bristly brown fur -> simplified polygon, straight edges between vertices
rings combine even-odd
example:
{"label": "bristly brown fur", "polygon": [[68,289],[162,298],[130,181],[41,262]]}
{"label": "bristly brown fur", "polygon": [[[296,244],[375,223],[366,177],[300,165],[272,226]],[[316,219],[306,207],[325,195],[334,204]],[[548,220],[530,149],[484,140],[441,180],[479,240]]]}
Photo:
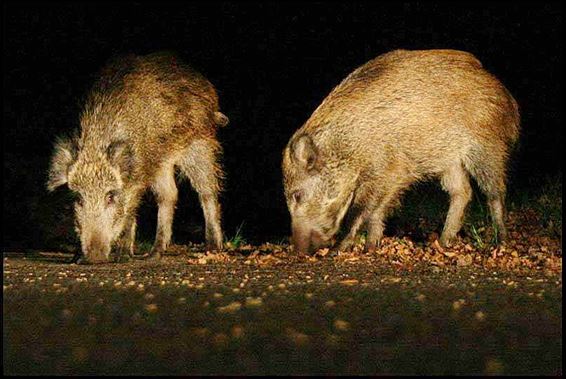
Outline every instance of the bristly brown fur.
{"label": "bristly brown fur", "polygon": [[[217,127],[228,124],[228,118],[220,112],[215,88],[207,79],[170,53],[156,53],[144,56],[128,56],[113,60],[103,68],[98,79],[86,99],[80,119],[81,127],[76,150],[72,153],[68,141],[59,143],[53,158],[48,185],[50,189],[66,183],[75,191],[95,193],[87,197],[100,202],[109,189],[120,189],[123,208],[118,214],[122,218],[120,236],[129,240],[116,242],[112,238],[100,237],[101,240],[132,248],[135,235],[135,213],[143,192],[150,187],[155,192],[159,207],[157,235],[154,250],[155,256],[167,248],[171,238],[171,227],[177,195],[174,174],[176,166],[188,178],[199,194],[205,216],[207,241],[211,248],[220,248],[222,244],[218,198],[223,172],[219,160],[222,150],[216,138]],[[83,241],[83,254],[86,248],[90,243]],[[104,234],[103,229],[97,227],[97,234]],[[131,231],[124,236],[123,227]],[[102,209],[100,204],[93,208]],[[118,224],[115,218],[111,223]]]}
{"label": "bristly brown fur", "polygon": [[[506,234],[503,219],[504,208],[506,168],[512,146],[519,137],[519,113],[517,103],[501,83],[483,68],[479,60],[469,53],[455,50],[427,50],[417,51],[397,50],[379,56],[355,70],[335,88],[291,139],[283,155],[285,193],[293,221],[294,238],[300,250],[308,250],[314,236],[324,243],[336,232],[346,208],[352,224],[348,235],[340,245],[342,249],[349,248],[360,227],[366,225],[368,232],[368,249],[374,249],[382,237],[384,219],[397,202],[401,193],[415,181],[438,178],[451,197],[451,203],[441,241],[447,245],[460,229],[464,210],[471,197],[470,176],[474,178],[487,196],[492,214],[502,237]],[[321,163],[320,169],[313,173],[294,157],[295,144],[300,143],[301,136],[308,136],[318,157],[311,157]],[[301,190],[303,200],[299,205],[292,197]]]}

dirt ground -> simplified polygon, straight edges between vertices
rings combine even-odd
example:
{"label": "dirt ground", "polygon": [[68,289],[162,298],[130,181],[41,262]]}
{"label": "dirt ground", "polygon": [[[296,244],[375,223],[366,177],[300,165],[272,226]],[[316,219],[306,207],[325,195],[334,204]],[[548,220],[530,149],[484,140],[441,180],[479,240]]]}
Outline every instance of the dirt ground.
{"label": "dirt ground", "polygon": [[562,374],[562,255],[560,242],[545,237],[534,240],[529,233],[514,232],[512,242],[500,247],[479,248],[467,239],[449,249],[442,249],[435,240],[416,244],[407,238],[384,238],[382,250],[371,256],[358,250],[332,255],[326,248],[309,257],[298,257],[284,245],[239,246],[217,254],[202,252],[202,246],[176,246],[158,262],[134,260],[128,263],[87,266],[71,264],[72,256],[59,253],[3,254],[3,365],[5,374],[487,374]]}

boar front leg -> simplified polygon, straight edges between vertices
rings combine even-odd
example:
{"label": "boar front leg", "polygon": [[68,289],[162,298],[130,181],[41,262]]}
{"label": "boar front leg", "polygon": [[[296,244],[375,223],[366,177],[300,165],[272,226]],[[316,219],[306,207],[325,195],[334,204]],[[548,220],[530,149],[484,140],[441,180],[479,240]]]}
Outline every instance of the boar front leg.
{"label": "boar front leg", "polygon": [[177,201],[178,193],[174,177],[174,165],[168,163],[163,165],[156,175],[152,189],[156,196],[158,207],[158,214],[156,236],[155,241],[150,256],[153,259],[159,259],[162,253],[166,251],[170,243],[172,234],[172,228],[175,206]]}
{"label": "boar front leg", "polygon": [[125,225],[124,230],[115,244],[111,254],[112,254],[111,260],[115,262],[119,262],[121,263],[129,261],[133,257],[134,253],[134,249],[136,229],[137,224],[136,220],[134,216],[130,216],[127,220]]}
{"label": "boar front leg", "polygon": [[345,224],[349,224],[349,233],[339,242],[338,247],[339,251],[346,251],[351,249],[354,244],[360,228],[368,219],[373,212],[376,203],[375,196],[378,192],[374,183],[370,182],[364,184],[358,188],[355,192],[353,204],[348,211],[346,218],[349,222],[345,222]]}
{"label": "boar front leg", "polygon": [[382,239],[385,226],[385,219],[390,213],[399,203],[399,198],[401,186],[394,189],[391,189],[389,193],[382,198],[378,205],[369,217],[367,223],[367,235],[364,250],[369,253],[374,253],[381,245],[381,239]]}
{"label": "boar front leg", "polygon": [[338,251],[346,251],[351,249],[355,242],[356,237],[361,226],[366,220],[370,213],[367,207],[364,207],[360,205],[354,205],[351,209],[347,218],[351,221],[348,234],[344,236],[341,240],[338,245]]}
{"label": "boar front leg", "polygon": [[222,246],[221,211],[218,199],[220,188],[220,180],[223,174],[217,159],[220,153],[220,146],[216,141],[202,139],[193,142],[189,147],[185,155],[178,163],[181,169],[190,180],[191,184],[198,194],[205,220],[206,228],[205,236],[208,249],[221,250]]}

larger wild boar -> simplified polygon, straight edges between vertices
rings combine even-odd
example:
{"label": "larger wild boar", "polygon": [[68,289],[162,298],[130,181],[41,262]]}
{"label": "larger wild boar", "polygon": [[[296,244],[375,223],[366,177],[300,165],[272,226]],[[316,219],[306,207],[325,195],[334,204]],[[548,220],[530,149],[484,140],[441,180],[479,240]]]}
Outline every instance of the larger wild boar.
{"label": "larger wild boar", "polygon": [[504,205],[506,189],[506,166],[512,145],[519,137],[519,112],[515,100],[500,82],[483,68],[480,62],[470,53],[452,50],[434,50],[414,51],[398,50],[381,55],[355,70],[332,91],[301,128],[293,135],[283,153],[283,168],[285,195],[292,219],[293,242],[296,250],[305,252],[331,240],[346,215],[351,224],[338,248],[342,250],[351,246],[361,226],[367,227],[366,250],[373,251],[382,239],[385,218],[398,202],[401,193],[415,182],[431,178],[439,178],[443,188],[450,194],[450,205],[441,239],[442,244],[449,244],[460,230],[465,209],[471,197],[470,176],[474,178],[487,197],[491,213],[501,238],[505,238]]}
{"label": "larger wild boar", "polygon": [[133,255],[136,225],[136,212],[142,195],[149,188],[154,192],[158,205],[157,233],[151,256],[157,258],[168,246],[171,239],[173,218],[177,195],[175,168],[189,179],[199,196],[206,223],[206,240],[210,248],[220,249],[222,245],[221,217],[218,196],[222,171],[218,161],[221,149],[216,137],[217,126],[227,125],[228,119],[219,110],[218,97],[214,87],[206,78],[180,61],[173,54],[157,53],[144,56],[129,56],[116,60],[105,67],[86,100],[80,119],[80,132],[71,138],[58,140],[52,159],[47,186],[50,191],[65,184],[76,194],[75,212],[77,232],[80,236],[83,262],[103,262]]}

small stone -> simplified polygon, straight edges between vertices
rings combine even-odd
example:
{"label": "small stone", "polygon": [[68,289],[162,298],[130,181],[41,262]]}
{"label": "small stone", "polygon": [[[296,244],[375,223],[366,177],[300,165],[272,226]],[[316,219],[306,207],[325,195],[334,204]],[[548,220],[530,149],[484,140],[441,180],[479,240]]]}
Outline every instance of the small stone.
{"label": "small stone", "polygon": [[346,331],[350,329],[350,323],[346,321],[340,319],[336,319],[334,322],[334,326],[337,330],[342,331]]}
{"label": "small stone", "polygon": [[226,345],[229,339],[227,335],[223,333],[218,333],[214,336],[213,340],[214,344],[219,347]]}
{"label": "small stone", "polygon": [[217,311],[220,313],[234,313],[241,309],[241,305],[242,306],[240,302],[233,302],[225,306],[217,308]]}
{"label": "small stone", "polygon": [[77,362],[83,362],[87,359],[89,354],[87,349],[83,347],[76,347],[72,349],[72,356],[74,361]]}
{"label": "small stone", "polygon": [[457,311],[458,310],[465,304],[465,300],[464,299],[460,299],[455,301],[454,301],[452,305],[452,308]]}
{"label": "small stone", "polygon": [[326,302],[325,305],[328,308],[334,307],[337,304],[332,300],[330,300]]}
{"label": "small stone", "polygon": [[152,304],[148,304],[144,307],[146,311],[150,313],[154,313],[157,312],[158,308],[157,304],[153,303]]}
{"label": "small stone", "polygon": [[244,328],[241,326],[237,325],[232,328],[231,333],[233,337],[238,339],[242,337],[244,334]]}
{"label": "small stone", "polygon": [[61,312],[61,316],[66,319],[68,319],[72,317],[72,313],[69,309],[65,309]]}
{"label": "small stone", "polygon": [[201,327],[196,327],[191,329],[193,334],[194,334],[200,337],[204,337],[208,335],[209,334],[209,330],[207,328]]}
{"label": "small stone", "polygon": [[311,338],[307,335],[303,333],[297,331],[291,328],[287,328],[286,332],[289,338],[295,345],[300,346],[304,346],[308,344],[310,339]]}
{"label": "small stone", "polygon": [[146,300],[150,300],[154,298],[156,296],[151,293],[148,293],[144,295],[144,297]]}
{"label": "small stone", "polygon": [[348,286],[353,286],[358,284],[359,282],[358,280],[354,279],[348,279],[340,281],[340,284]]}
{"label": "small stone", "polygon": [[255,298],[251,297],[247,297],[246,300],[246,307],[260,307],[262,304],[262,298],[260,297]]}
{"label": "small stone", "polygon": [[490,375],[502,375],[504,370],[504,368],[503,364],[499,359],[495,358],[489,358],[486,363],[485,368],[485,374]]}

